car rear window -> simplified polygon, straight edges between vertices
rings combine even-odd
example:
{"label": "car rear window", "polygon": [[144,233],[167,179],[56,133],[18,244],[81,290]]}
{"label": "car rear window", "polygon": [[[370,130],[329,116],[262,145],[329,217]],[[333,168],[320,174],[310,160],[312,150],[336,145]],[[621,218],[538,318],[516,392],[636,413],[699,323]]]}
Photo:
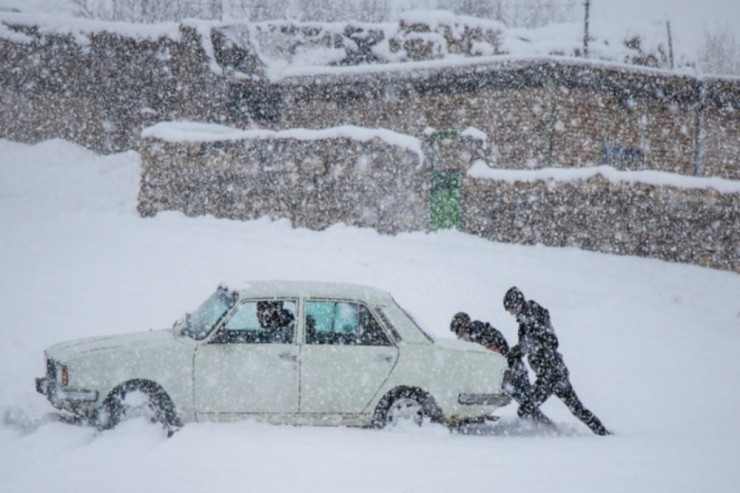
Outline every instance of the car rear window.
{"label": "car rear window", "polygon": [[396,342],[400,342],[403,340],[401,336],[396,329],[385,312],[381,308],[377,308],[376,310],[379,316],[384,324],[390,332],[392,336]]}

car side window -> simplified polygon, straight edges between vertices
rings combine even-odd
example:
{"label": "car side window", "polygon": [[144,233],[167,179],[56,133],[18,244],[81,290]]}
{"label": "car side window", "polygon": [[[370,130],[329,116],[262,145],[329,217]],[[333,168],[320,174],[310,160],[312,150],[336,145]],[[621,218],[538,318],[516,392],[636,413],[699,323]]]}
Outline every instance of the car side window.
{"label": "car side window", "polygon": [[388,346],[392,344],[379,324],[367,307],[359,303],[338,301],[307,301],[306,306],[306,318],[305,323],[306,333],[305,344],[357,345],[368,346]]}
{"label": "car side window", "polygon": [[212,343],[244,343],[271,344],[292,343],[294,339],[296,306],[295,300],[249,300],[240,304],[237,310],[218,332]]}

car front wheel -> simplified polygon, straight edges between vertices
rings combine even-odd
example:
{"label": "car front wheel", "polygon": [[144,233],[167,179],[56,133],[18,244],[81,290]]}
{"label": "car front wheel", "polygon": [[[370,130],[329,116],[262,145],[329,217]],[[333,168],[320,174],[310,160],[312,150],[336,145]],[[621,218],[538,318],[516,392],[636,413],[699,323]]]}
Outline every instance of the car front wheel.
{"label": "car front wheel", "polygon": [[175,413],[174,406],[166,392],[154,383],[145,381],[132,381],[124,384],[113,390],[105,400],[95,419],[98,429],[105,430],[114,428],[121,423],[130,420],[140,418],[159,425],[171,436],[181,425]]}

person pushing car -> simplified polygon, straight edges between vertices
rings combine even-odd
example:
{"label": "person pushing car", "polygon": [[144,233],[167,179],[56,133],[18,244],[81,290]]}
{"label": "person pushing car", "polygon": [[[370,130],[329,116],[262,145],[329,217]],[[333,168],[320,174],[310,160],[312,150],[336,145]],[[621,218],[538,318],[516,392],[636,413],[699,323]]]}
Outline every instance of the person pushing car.
{"label": "person pushing car", "polygon": [[519,407],[517,412],[520,417],[533,416],[541,405],[553,394],[563,401],[573,415],[585,424],[597,435],[609,435],[610,433],[593,413],[585,408],[577,396],[569,379],[569,373],[562,356],[558,351],[558,341],[551,323],[548,310],[532,300],[526,300],[523,293],[517,287],[512,287],[506,293],[503,300],[504,308],[516,317],[519,324],[518,343],[509,350],[507,358],[511,367],[526,354],[530,368],[534,371],[536,378],[531,388],[529,400]]}
{"label": "person pushing car", "polygon": [[[520,408],[531,400],[531,387],[527,370],[521,359],[509,360],[508,356],[510,348],[503,334],[488,323],[477,320],[472,320],[466,312],[458,312],[452,319],[450,326],[451,331],[460,339],[479,344],[506,357],[509,364],[509,378],[505,388],[514,400],[518,403]],[[536,407],[528,416],[534,423],[552,429],[556,429],[554,423]]]}

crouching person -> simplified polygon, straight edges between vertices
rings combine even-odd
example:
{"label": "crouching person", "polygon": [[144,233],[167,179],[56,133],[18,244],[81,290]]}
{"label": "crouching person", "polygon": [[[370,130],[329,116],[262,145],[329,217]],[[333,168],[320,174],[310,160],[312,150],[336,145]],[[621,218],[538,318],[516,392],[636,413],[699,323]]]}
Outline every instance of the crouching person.
{"label": "crouching person", "polygon": [[510,376],[506,389],[514,400],[518,403],[520,411],[524,406],[528,409],[526,417],[531,418],[535,423],[552,429],[556,427],[548,417],[532,404],[531,387],[528,375],[528,370],[520,358],[509,358],[509,346],[504,336],[496,329],[489,324],[477,320],[473,321],[465,312],[459,312],[452,319],[450,329],[460,339],[480,344],[488,349],[499,353],[506,357],[509,364]]}

